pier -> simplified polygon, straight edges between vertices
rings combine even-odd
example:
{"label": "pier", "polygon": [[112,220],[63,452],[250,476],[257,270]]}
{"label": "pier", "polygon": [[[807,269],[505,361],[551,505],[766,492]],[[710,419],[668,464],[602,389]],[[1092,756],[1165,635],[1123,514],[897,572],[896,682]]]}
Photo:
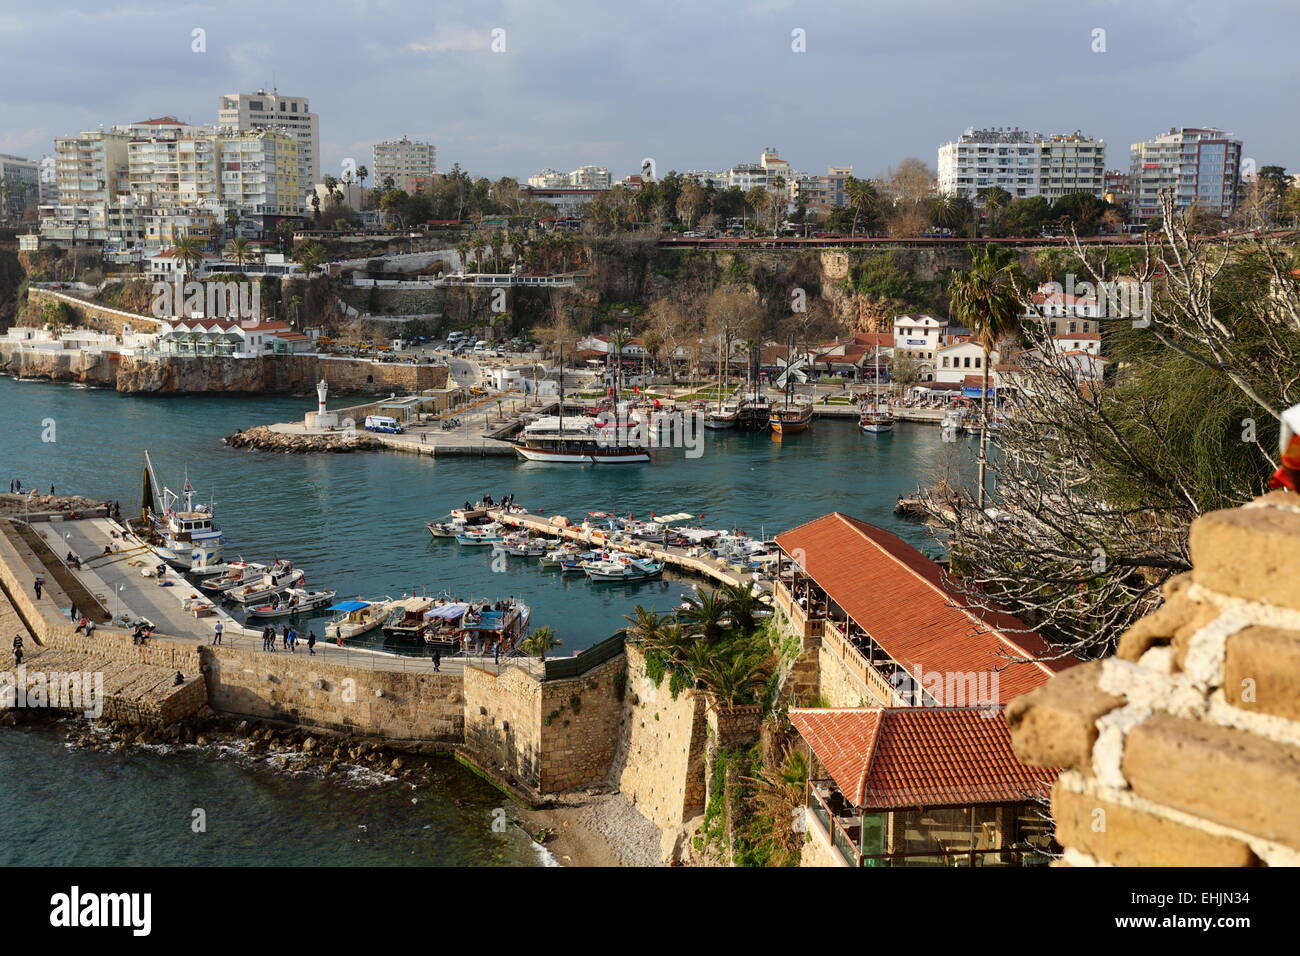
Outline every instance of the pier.
{"label": "pier", "polygon": [[556,526],[548,519],[537,515],[493,508],[480,512],[469,512],[468,515],[483,514],[505,526],[525,529],[536,534],[557,537],[585,544],[597,549],[613,549],[637,556],[650,558],[676,570],[706,577],[716,584],[739,586],[758,586],[765,591],[771,590],[764,578],[718,560],[699,554],[692,554],[690,549],[653,543],[628,537],[615,538],[606,530],[581,526]]}

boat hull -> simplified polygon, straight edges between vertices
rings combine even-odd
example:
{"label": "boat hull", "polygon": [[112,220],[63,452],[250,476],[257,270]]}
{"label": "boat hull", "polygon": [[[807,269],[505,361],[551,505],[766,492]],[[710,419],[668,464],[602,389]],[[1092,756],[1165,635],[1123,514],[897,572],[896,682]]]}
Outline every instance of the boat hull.
{"label": "boat hull", "polygon": [[515,444],[515,450],[521,459],[534,462],[573,464],[623,464],[646,463],[652,461],[649,452],[638,449],[599,451],[594,452],[536,449]]}

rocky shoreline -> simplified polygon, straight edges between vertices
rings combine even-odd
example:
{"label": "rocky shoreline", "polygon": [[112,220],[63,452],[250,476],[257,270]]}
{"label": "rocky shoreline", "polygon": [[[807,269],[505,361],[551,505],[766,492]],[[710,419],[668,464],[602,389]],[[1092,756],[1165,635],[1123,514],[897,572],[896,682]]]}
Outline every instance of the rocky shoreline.
{"label": "rocky shoreline", "polygon": [[347,453],[381,448],[382,444],[369,435],[353,432],[346,435],[342,433],[318,435],[289,434],[275,431],[268,426],[256,426],[223,438],[226,445],[233,448],[300,454],[317,453]]}

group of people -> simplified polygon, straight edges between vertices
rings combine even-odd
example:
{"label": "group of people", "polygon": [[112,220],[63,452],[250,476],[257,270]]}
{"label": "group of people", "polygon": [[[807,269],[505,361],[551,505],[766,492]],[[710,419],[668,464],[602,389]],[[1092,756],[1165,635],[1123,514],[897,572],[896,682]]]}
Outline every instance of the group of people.
{"label": "group of people", "polygon": [[[488,494],[483,495],[477,505],[478,508],[490,508],[497,507],[508,510],[514,507],[515,495],[512,493],[502,497],[499,501],[495,501],[492,495]],[[463,510],[468,511],[476,510],[467,500]]]}
{"label": "group of people", "polygon": [[78,623],[73,633],[83,633],[90,637],[96,628],[96,625],[94,621],[83,615],[78,619]]}
{"label": "group of people", "polygon": [[[281,626],[280,636],[283,648],[295,654],[299,636],[297,629],[286,624]],[[274,651],[277,634],[275,626],[268,623],[264,628],[262,634],[262,649],[266,651]],[[306,642],[309,653],[314,656],[314,647],[317,641],[316,635],[309,629]]]}

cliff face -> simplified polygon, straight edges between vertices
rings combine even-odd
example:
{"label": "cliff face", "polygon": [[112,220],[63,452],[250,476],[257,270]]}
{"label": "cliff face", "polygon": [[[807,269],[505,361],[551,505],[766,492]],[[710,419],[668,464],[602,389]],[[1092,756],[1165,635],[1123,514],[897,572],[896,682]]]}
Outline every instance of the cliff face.
{"label": "cliff face", "polygon": [[189,393],[212,392],[252,393],[267,392],[307,392],[316,382],[317,359],[313,356],[284,356],[272,358],[240,359],[218,356],[148,359],[124,355],[119,368],[116,383],[117,391],[138,393]]}
{"label": "cliff face", "polygon": [[0,368],[20,378],[47,379],[53,381],[112,387],[116,380],[116,360],[108,355],[90,355],[75,351],[52,352],[34,351],[19,352],[15,347],[0,348]]}

